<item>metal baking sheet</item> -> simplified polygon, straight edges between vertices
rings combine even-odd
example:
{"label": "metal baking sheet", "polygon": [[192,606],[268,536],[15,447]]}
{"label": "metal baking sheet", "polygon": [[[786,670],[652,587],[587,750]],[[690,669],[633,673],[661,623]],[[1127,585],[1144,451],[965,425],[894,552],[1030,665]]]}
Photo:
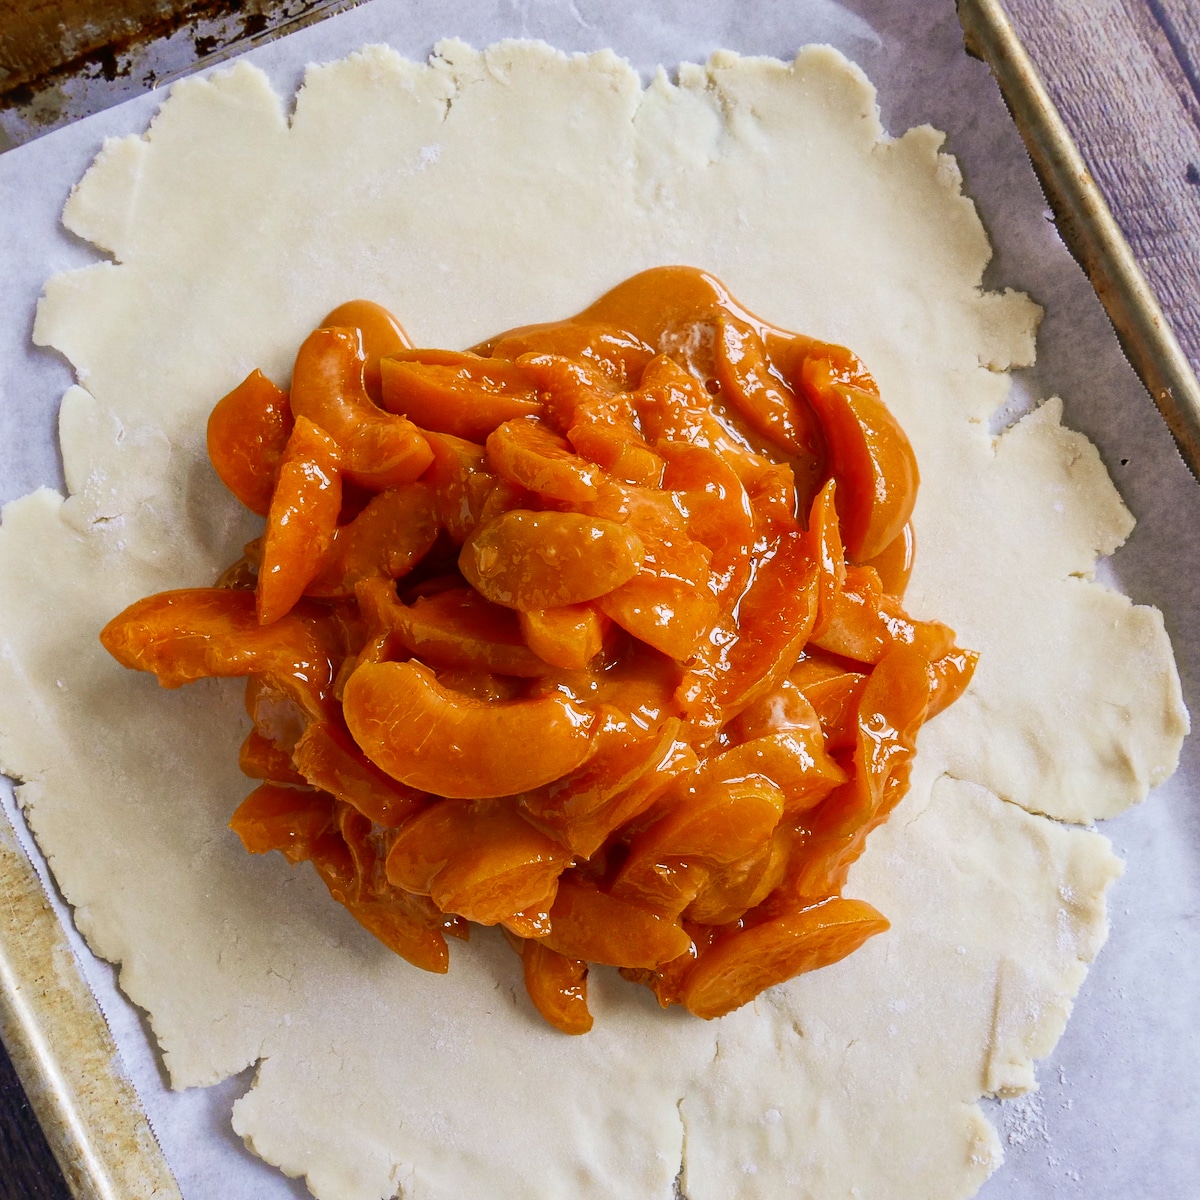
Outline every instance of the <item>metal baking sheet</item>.
{"label": "metal baking sheet", "polygon": [[1127,356],[1150,392],[1193,475],[1200,480],[1200,385],[1130,248],[998,0],[958,0],[968,49],[990,65],[1028,150],[1035,169],[1053,209],[1060,234],[1089,277],[1107,311]]}
{"label": "metal baking sheet", "polygon": [[0,0],[0,18],[6,33],[0,40],[0,149],[18,145],[153,88],[163,86],[201,67],[208,67],[351,6],[358,0],[57,0],[52,4],[29,4],[21,0]]}
{"label": "metal baking sheet", "polygon": [[[984,67],[966,56],[952,0],[856,0],[851,9],[817,0],[802,9],[767,2],[633,3],[375,0],[251,53],[285,95],[296,87],[305,63],[338,57],[366,42],[385,41],[418,58],[444,35],[482,44],[502,36],[538,36],[568,51],[613,46],[646,75],[658,64],[701,59],[718,46],[788,58],[806,41],[830,41],[860,63],[879,86],[885,124],[894,132],[925,121],[945,129],[998,250],[987,284],[1023,288],[1047,306],[1038,367],[1020,374],[1016,404],[1059,391],[1067,400],[1067,422],[1092,437],[1142,525],[1108,568],[1125,591],[1164,610],[1193,709],[1200,684],[1200,634],[1192,599],[1200,587],[1200,495],[1114,340],[1095,296],[1047,224],[1045,204],[1012,123]],[[1189,742],[1181,772],[1144,807],[1103,826],[1130,866],[1112,896],[1113,935],[1083,989],[1073,1021],[1055,1053],[1039,1068],[1040,1092],[993,1109],[1011,1161],[980,1193],[987,1200],[1191,1196],[1200,1161],[1195,1119],[1200,1115],[1200,922],[1200,829],[1186,799],[1200,772],[1198,755]],[[13,832],[0,840],[4,890],[28,916],[0,923],[0,1017],[5,1037],[77,1196],[174,1196],[171,1173],[189,1199],[300,1196],[305,1190],[247,1155],[227,1128],[230,1103],[249,1083],[244,1075],[210,1090],[169,1093],[141,1017],[121,996],[112,970],[84,948],[8,793],[4,804]],[[105,137],[143,129],[158,102],[152,94],[89,118],[0,157],[0,196],[11,219],[0,233],[4,322],[0,324],[2,491],[5,502],[38,485],[63,486],[53,437],[58,398],[71,380],[64,363],[28,345],[33,305],[46,276],[96,257],[57,227],[61,203]],[[962,0],[962,15],[985,54],[1011,34],[998,9],[982,0]],[[997,67],[1017,115],[1031,77]],[[1065,136],[1044,109],[1023,123],[1031,138]],[[1096,261],[1115,270],[1118,234],[1099,240]],[[1161,368],[1162,347],[1148,340],[1145,360]],[[1155,313],[1139,308],[1139,319],[1155,324]],[[97,1022],[97,996],[108,1026]]]}

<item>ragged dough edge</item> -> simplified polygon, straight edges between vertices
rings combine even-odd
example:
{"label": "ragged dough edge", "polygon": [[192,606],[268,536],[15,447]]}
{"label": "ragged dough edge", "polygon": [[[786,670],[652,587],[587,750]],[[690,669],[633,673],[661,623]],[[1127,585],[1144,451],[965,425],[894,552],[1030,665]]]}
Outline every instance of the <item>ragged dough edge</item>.
{"label": "ragged dough edge", "polygon": [[[895,140],[883,136],[870,83],[834,51],[810,47],[789,64],[717,54],[704,66],[681,68],[677,85],[660,74],[643,94],[633,73],[610,54],[570,57],[510,42],[481,53],[446,42],[428,67],[411,64],[383,47],[310,71],[290,123],[262,74],[241,63],[226,75],[180,84],[144,138],[112,148],[73,193],[68,219],[118,258],[50,281],[34,337],[67,353],[94,400],[75,395],[64,422],[71,431],[109,430],[96,448],[72,432],[63,440],[69,479],[90,479],[121,461],[136,476],[135,448],[155,471],[164,445],[170,470],[161,487],[127,495],[128,510],[94,522],[108,498],[84,488],[71,526],[34,504],[28,544],[70,544],[77,592],[98,572],[102,586],[77,654],[102,678],[105,697],[136,693],[138,704],[200,715],[207,693],[160,695],[102,662],[90,637],[103,618],[143,592],[195,581],[221,564],[245,523],[221,496],[202,458],[202,418],[212,400],[256,364],[286,383],[288,352],[322,312],[344,298],[346,276],[406,316],[415,310],[429,340],[461,345],[507,325],[573,311],[634,269],[675,258],[707,266],[766,317],[859,348],[936,476],[949,454],[986,435],[981,423],[1004,400],[1004,381],[978,369],[1029,361],[1038,310],[1028,299],[981,291],[990,248],[940,133],[920,127]],[[315,1162],[310,1111],[291,1121],[292,1076],[309,1051],[300,1032],[332,1001],[321,973],[342,975],[361,997],[405,994],[400,1020],[430,987],[371,943],[307,876],[274,862],[248,861],[222,828],[219,805],[193,794],[184,844],[192,857],[198,844],[221,885],[213,903],[236,936],[189,941],[190,978],[164,982],[116,897],[69,860],[83,791],[46,779],[29,820],[98,951],[126,961],[121,984],[151,1014],[175,1083],[207,1082],[259,1059],[259,1079],[238,1107],[239,1128],[264,1154],[330,1197],[383,1195],[405,1178],[413,1196],[455,1196],[381,1144],[345,1091],[334,1136]],[[526,113],[512,104],[531,71],[569,90],[574,115],[600,136],[529,199],[539,237],[513,235],[487,187],[447,215],[441,202],[365,214],[370,240],[387,234],[386,221],[424,221],[428,246],[386,277],[366,256],[350,254],[340,276],[336,224],[296,230],[315,276],[308,288],[286,287],[268,262],[238,274],[238,288],[261,299],[252,319],[230,306],[228,290],[200,297],[196,319],[171,332],[172,358],[145,329],[145,311],[173,311],[170,279],[140,280],[138,263],[155,257],[169,273],[178,253],[217,249],[211,234],[230,222],[167,167],[190,160],[226,170],[236,212],[249,165],[256,187],[280,189],[292,144],[339,134],[330,151],[355,170],[380,157],[407,178],[459,181],[477,166],[450,140],[483,119],[523,132],[542,154],[554,104]],[[794,113],[801,104],[822,106],[830,134],[810,130],[820,154],[843,169],[845,145],[880,167],[880,195],[856,195],[848,213],[887,286],[863,274],[849,294],[822,287],[815,299],[780,285],[777,245],[804,246],[805,228],[763,212],[762,201],[783,161],[795,163]],[[674,1128],[680,1099],[718,1053],[715,1039],[751,1013],[709,1027],[654,1015],[654,1039],[684,1049],[678,1078],[654,1085],[659,1129]],[[454,298],[473,277],[471,263],[441,261],[436,250],[467,212],[484,240],[506,232],[535,288],[518,272],[470,289],[475,306],[465,314]],[[994,1132],[965,1100],[950,1123],[951,1195],[974,1186],[998,1160]],[[20,692],[6,685],[0,704],[4,766],[52,762],[60,709],[51,691],[43,730],[9,711]],[[992,1083],[1011,1090],[1027,1080],[1028,1060],[1057,1037],[1054,1021],[977,1043],[991,1045]],[[544,250],[545,228],[574,188],[595,245],[572,246],[573,272]],[[356,106],[382,95],[405,112],[365,151],[343,135]],[[917,199],[904,235],[916,240],[916,264],[905,263],[872,222],[903,199],[892,186],[900,178]],[[614,1029],[641,1000],[624,989],[584,1051],[603,1060]],[[667,1195],[677,1160],[655,1165],[643,1157],[631,1196]],[[456,986],[485,990],[487,950],[455,955]],[[809,233],[809,270],[835,279],[841,267],[820,229]],[[920,430],[921,401],[935,375],[940,426],[953,416],[953,439]],[[142,548],[136,579],[104,579],[121,538]],[[216,126],[229,162],[210,163],[189,133],[196,119]],[[922,755],[935,767],[945,752],[951,709],[922,736]],[[256,926],[238,926],[237,899],[269,906],[274,940]],[[778,995],[820,995],[824,973],[781,989],[759,1008],[778,1013]],[[1035,774],[1021,780],[1019,800],[1034,807],[1058,784]],[[628,185],[583,195],[595,159]],[[687,206],[715,193],[726,204],[708,226]],[[829,976],[852,981],[867,970],[871,945]],[[157,230],[148,210],[173,193],[172,227]],[[512,1036],[543,1038],[514,999]],[[28,551],[0,529],[0,561],[17,564]],[[613,1194],[599,1162],[596,1176],[568,1194]],[[21,629],[39,656],[58,662],[39,627]],[[829,1002],[836,1013],[848,992],[870,995],[870,973]],[[449,1152],[432,1131],[421,1145],[427,1162]],[[6,627],[2,679],[17,680]],[[895,355],[909,319],[922,336]],[[430,296],[410,282],[432,277],[446,282]],[[783,1037],[791,1027],[772,1016],[762,1031]],[[948,617],[934,588],[929,590],[930,615]],[[869,856],[905,826],[875,834]],[[570,1126],[546,1140],[548,1151],[571,1139]],[[698,1163],[704,1141],[693,1133],[686,1153]],[[1160,674],[1165,643],[1146,647]],[[495,1196],[523,1195],[516,1175]],[[515,1152],[493,1138],[506,1172]],[[548,1085],[529,1092],[534,1105],[554,1093]],[[977,1092],[987,1090],[989,1073],[978,1063]],[[163,546],[162,529],[187,531]],[[1078,986],[1075,967],[1060,990]]]}
{"label": "ragged dough edge", "polygon": [[[981,337],[980,362],[991,371],[1004,372],[1032,364],[1035,359],[1036,332],[1043,316],[1043,308],[1026,294],[1007,287],[1003,292],[982,292],[980,299],[984,309],[984,316],[980,323]],[[1013,339],[1010,332],[1013,328],[1027,330],[1025,338]]]}
{"label": "ragged dough edge", "polygon": [[[908,599],[915,612],[945,620],[980,657],[973,686],[931,731],[930,749],[956,777],[976,780],[1004,798],[1055,818],[1082,823],[1113,816],[1137,802],[1174,771],[1189,722],[1162,615],[1094,581],[1097,557],[1115,552],[1134,526],[1092,443],[1061,425],[1062,402],[1052,398],[995,438],[979,423],[939,436],[915,419],[913,440],[930,439],[926,465],[940,456],[951,466],[928,473],[916,514],[921,546]],[[964,543],[953,521],[964,522],[974,535]],[[1060,730],[1082,724],[1077,736],[1063,739]],[[944,484],[971,478],[970,491]]]}
{"label": "ragged dough edge", "polygon": [[[1002,1161],[1001,1145],[976,1102],[984,1095],[1015,1095],[1035,1086],[1031,1059],[1048,1053],[1059,1036],[1087,968],[1106,937],[1105,890],[1122,870],[1105,837],[1031,815],[979,787],[943,776],[927,792],[918,783],[851,873],[845,894],[863,897],[892,917],[893,926],[842,963],[770,991],[756,1002],[757,1017],[749,1008],[721,1022],[717,1061],[682,1105],[692,1154],[684,1186],[688,1200],[769,1200],[788,1195],[968,1196]],[[809,1137],[796,1144],[786,1118],[798,1108]],[[730,1065],[748,1059],[757,1064],[753,1088]],[[858,981],[870,981],[871,997],[848,999]],[[830,1157],[820,1151],[826,1145],[853,1147],[852,1153]],[[710,1153],[720,1130],[728,1139],[721,1155]],[[848,1094],[849,1104],[829,1105],[827,1097]],[[961,1053],[962,1046],[978,1046],[978,1055]]]}
{"label": "ragged dough edge", "polygon": [[62,214],[63,226],[73,233],[112,255],[117,262],[123,261],[129,251],[132,233],[131,218],[137,206],[137,188],[145,156],[149,151],[148,139],[137,134],[119,138],[107,138],[88,172],[92,182],[87,188],[77,184],[70,193]]}
{"label": "ragged dough edge", "polygon": [[[455,954],[454,968],[467,991],[452,994],[423,978],[409,995],[402,1027],[384,1032],[385,1041],[368,1062],[359,1062],[354,1084],[362,1098],[354,1110],[355,1153],[339,1152],[343,1128],[314,1119],[344,1026],[362,1015],[354,1005],[334,1012],[315,1045],[292,1047],[261,1065],[255,1087],[234,1105],[234,1125],[263,1156],[294,1173],[301,1164],[316,1190],[312,1166],[341,1181],[334,1195],[387,1194],[387,1183],[398,1171],[408,1176],[411,1196],[448,1198],[474,1194],[486,1177],[489,1197],[645,1196],[670,1200],[683,1148],[677,1097],[713,1057],[712,1029],[670,1013],[662,1025],[648,996],[629,1004],[628,985],[609,969],[593,971],[589,993],[602,1045],[574,1047],[554,1031],[541,1027],[520,995],[520,964],[495,931],[486,931],[470,953]],[[405,1064],[399,1083],[406,1102],[393,1113],[370,1104],[380,1075],[398,1070],[397,1061]],[[566,1130],[575,1142],[568,1157],[545,1153]],[[466,1080],[470,1095],[446,1081],[450,1069]],[[303,1158],[298,1160],[297,1133],[304,1135]],[[587,1062],[571,1066],[581,1051]]]}

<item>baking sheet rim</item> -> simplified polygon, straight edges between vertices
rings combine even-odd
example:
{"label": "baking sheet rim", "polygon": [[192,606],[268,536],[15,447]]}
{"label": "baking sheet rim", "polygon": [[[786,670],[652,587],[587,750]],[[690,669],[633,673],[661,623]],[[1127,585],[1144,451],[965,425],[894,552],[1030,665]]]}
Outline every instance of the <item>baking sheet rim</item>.
{"label": "baking sheet rim", "polygon": [[[41,883],[8,821],[0,826],[0,892],[9,900],[0,922],[0,1034],[75,1200],[182,1200],[180,1192],[131,1082],[119,1069],[119,1052],[63,929],[45,897]],[[1153,397],[1193,474],[1200,478],[1200,387],[1130,248],[998,0],[956,0],[969,51],[990,65],[1059,222],[1060,232],[1101,298],[1129,359]],[[63,1046],[76,1052],[63,1060]]]}
{"label": "baking sheet rim", "polygon": [[180,1190],[155,1139],[137,1092],[120,1067],[119,1051],[58,918],[9,820],[0,821],[0,894],[6,899],[0,918],[0,1035],[68,1186],[77,1200],[182,1200]]}
{"label": "baking sheet rim", "polygon": [[958,15],[964,30],[968,52],[988,63],[1025,145],[1055,217],[1059,234],[1089,279],[1107,313],[1128,360],[1151,395],[1192,475],[1200,482],[1200,385],[1136,258],[1019,37],[1000,0],[957,0]]}

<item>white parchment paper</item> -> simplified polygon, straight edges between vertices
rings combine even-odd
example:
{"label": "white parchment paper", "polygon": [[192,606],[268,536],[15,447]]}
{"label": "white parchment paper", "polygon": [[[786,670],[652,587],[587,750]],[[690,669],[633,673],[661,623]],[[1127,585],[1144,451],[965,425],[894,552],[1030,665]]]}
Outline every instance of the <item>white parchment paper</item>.
{"label": "white parchment paper", "polygon": [[[1101,307],[1056,236],[1024,150],[985,67],[965,56],[952,0],[725,0],[721,2],[576,0],[375,0],[250,54],[286,97],[299,85],[305,64],[339,57],[367,42],[387,42],[411,57],[423,58],[439,38],[456,36],[480,46],[501,37],[539,37],[567,51],[613,47],[646,76],[659,64],[702,60],[717,47],[790,59],[805,42],[828,41],[861,64],[878,86],[885,125],[894,133],[926,121],[946,131],[997,249],[988,285],[1024,289],[1046,307],[1037,368],[1022,373],[1013,408],[1056,392],[1066,400],[1066,423],[1092,437],[1140,525],[1108,567],[1110,578],[1136,601],[1160,606],[1173,638],[1189,707],[1200,712],[1200,494],[1145,393],[1123,358]],[[1200,1194],[1200,823],[1195,802],[1200,756],[1193,738],[1178,774],[1141,808],[1103,826],[1129,868],[1111,894],[1112,936],[1084,986],[1072,1022],[1054,1054],[1039,1067],[1040,1092],[994,1108],[1010,1161],[980,1192],[984,1200],[1115,1199],[1188,1200]],[[57,221],[67,195],[106,137],[143,130],[161,98],[152,95],[121,105],[0,157],[0,499],[6,502],[40,485],[62,486],[54,434],[58,400],[73,378],[64,362],[30,344],[34,305],[47,276],[95,260],[95,250],[64,233]],[[229,1129],[229,1107],[250,1083],[244,1076],[212,1089],[170,1093],[138,1014],[115,988],[112,969],[89,954],[72,930],[73,942],[187,1200],[270,1200],[308,1193],[247,1153]],[[6,790],[4,806],[45,879],[49,879]]]}

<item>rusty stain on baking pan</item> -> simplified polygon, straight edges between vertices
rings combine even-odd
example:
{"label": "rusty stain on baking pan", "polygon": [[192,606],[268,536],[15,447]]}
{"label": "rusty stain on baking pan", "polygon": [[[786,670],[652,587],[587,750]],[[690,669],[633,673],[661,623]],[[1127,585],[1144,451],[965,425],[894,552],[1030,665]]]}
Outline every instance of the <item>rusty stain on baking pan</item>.
{"label": "rusty stain on baking pan", "polygon": [[0,149],[28,141],[65,124],[243,52],[260,43],[354,6],[359,0],[56,0],[51,4],[0,0]]}
{"label": "rusty stain on baking pan", "polygon": [[956,0],[968,51],[988,63],[1022,136],[1065,243],[1085,271],[1104,306],[1128,358],[1152,396],[1192,474],[1200,481],[1200,385],[1131,249],[1013,27],[998,0]]}

